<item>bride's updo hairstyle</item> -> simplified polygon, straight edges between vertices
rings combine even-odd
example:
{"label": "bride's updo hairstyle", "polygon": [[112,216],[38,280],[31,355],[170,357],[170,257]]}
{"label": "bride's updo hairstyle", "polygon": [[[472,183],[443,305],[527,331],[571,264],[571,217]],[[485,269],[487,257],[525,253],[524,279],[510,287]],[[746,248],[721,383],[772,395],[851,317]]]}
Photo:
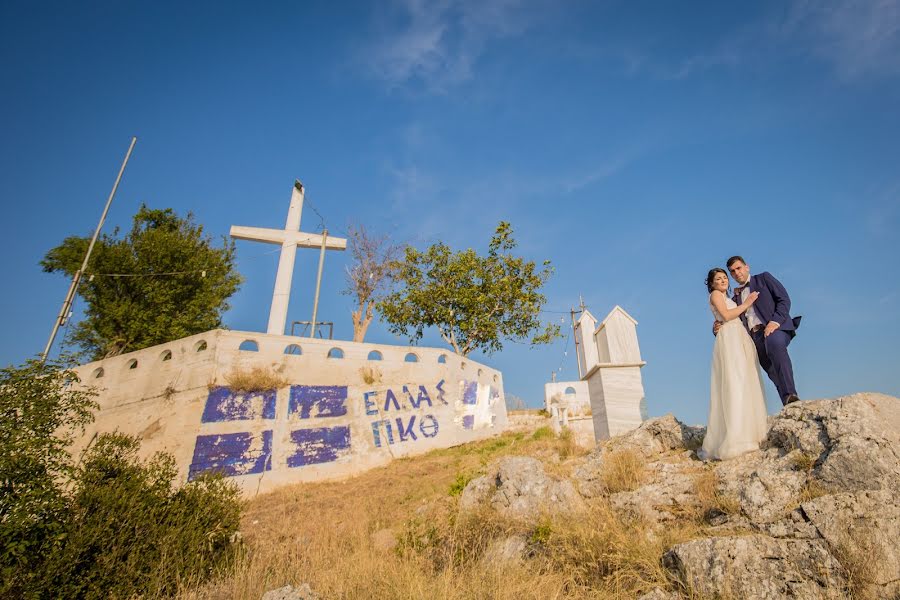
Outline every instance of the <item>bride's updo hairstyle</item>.
{"label": "bride's updo hairstyle", "polygon": [[723,269],[717,267],[709,270],[706,280],[706,283],[709,294],[713,291],[713,282],[715,277],[717,273],[724,273],[727,279],[728,273]]}

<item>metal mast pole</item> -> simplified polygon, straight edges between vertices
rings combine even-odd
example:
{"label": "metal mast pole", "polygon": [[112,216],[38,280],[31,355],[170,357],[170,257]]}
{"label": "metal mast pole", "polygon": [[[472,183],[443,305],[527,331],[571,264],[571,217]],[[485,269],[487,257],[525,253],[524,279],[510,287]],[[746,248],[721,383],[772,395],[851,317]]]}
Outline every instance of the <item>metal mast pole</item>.
{"label": "metal mast pole", "polygon": [[45,361],[49,353],[59,329],[66,322],[79,286],[82,274],[86,271],[89,259],[118,187],[137,140],[136,136],[132,138],[131,142],[115,181],[86,253],[81,267],[75,273],[60,311],[56,319],[46,346],[41,356],[41,362]]}
{"label": "metal mast pole", "polygon": [[579,359],[578,348],[579,344],[578,343],[574,307],[570,311],[572,323],[573,331],[573,337],[576,360],[579,376],[579,381],[583,376],[581,367],[581,363]]}
{"label": "metal mast pole", "polygon": [[311,337],[315,338],[318,305],[324,260],[328,231],[324,228],[322,235],[322,242],[318,267],[317,279],[312,319],[312,328]]}

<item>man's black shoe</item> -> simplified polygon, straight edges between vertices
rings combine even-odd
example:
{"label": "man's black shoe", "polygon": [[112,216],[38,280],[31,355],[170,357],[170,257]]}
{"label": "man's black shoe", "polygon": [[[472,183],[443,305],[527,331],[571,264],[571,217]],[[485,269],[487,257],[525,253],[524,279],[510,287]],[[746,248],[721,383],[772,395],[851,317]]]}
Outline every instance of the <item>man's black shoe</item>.
{"label": "man's black shoe", "polygon": [[792,403],[800,401],[799,397],[795,394],[790,394],[792,395],[788,395],[785,401],[784,405],[786,406]]}

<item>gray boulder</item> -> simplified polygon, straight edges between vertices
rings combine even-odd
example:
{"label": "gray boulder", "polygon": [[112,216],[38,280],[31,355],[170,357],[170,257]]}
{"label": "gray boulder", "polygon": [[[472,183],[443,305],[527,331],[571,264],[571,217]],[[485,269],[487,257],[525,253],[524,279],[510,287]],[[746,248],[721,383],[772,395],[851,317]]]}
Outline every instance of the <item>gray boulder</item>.
{"label": "gray boulder", "polygon": [[503,538],[497,539],[491,542],[482,556],[481,561],[484,565],[502,566],[509,563],[519,563],[524,560],[528,546],[526,536],[519,534]]}
{"label": "gray boulder", "polygon": [[573,477],[580,493],[587,498],[599,497],[607,493],[602,481],[603,462],[610,453],[630,450],[649,460],[658,458],[663,453],[680,451],[686,453],[700,446],[706,428],[686,426],[671,415],[646,420],[637,428],[614,438],[592,451],[573,469]]}
{"label": "gray boulder", "polygon": [[684,461],[674,463],[662,462],[652,463],[647,466],[647,483],[635,490],[611,494],[609,498],[610,505],[617,510],[653,522],[664,522],[684,518],[686,514],[697,509],[699,502],[696,493],[696,480],[698,475],[695,463]]}
{"label": "gray boulder", "polygon": [[817,498],[801,505],[801,511],[828,545],[834,555],[843,562],[845,567],[860,583],[870,585],[874,596],[884,598],[896,598],[900,589],[900,508],[893,493],[885,490],[835,494]]}
{"label": "gray boulder", "polygon": [[887,489],[900,492],[900,400],[883,394],[863,393],[834,399],[800,402],[786,407],[775,419],[765,443],[783,453],[798,449],[815,461],[814,475],[826,488],[836,491],[855,491],[871,489]]}
{"label": "gray boulder", "polygon": [[692,592],[702,597],[720,597],[756,599],[783,598],[818,600],[824,597],[839,597],[846,583],[841,566],[829,552],[825,542],[820,540],[794,540],[776,539],[761,535],[748,535],[700,539],[676,545],[663,556],[663,564],[677,575]]}
{"label": "gray boulder", "polygon": [[296,587],[289,585],[276,589],[265,592],[260,600],[319,600],[318,595],[313,592],[307,583],[303,583]]}
{"label": "gray boulder", "polygon": [[722,485],[725,494],[738,500],[742,514],[755,524],[767,524],[783,518],[796,506],[801,492],[807,482],[808,474],[797,470],[795,463],[790,457],[780,457],[777,449],[764,452],[751,452],[732,459],[715,463],[714,469]]}
{"label": "gray boulder", "polygon": [[545,511],[553,513],[571,513],[583,509],[583,502],[571,482],[555,480],[547,475],[540,460],[529,457],[506,457],[493,464],[487,475],[472,480],[463,491],[459,505],[461,510],[471,510],[480,506],[489,505],[503,515],[518,520],[530,520]]}
{"label": "gray boulder", "polygon": [[690,450],[699,447],[705,433],[705,428],[686,426],[670,414],[647,420],[635,429],[610,440],[608,447],[612,450],[630,449],[648,458],[673,450]]}

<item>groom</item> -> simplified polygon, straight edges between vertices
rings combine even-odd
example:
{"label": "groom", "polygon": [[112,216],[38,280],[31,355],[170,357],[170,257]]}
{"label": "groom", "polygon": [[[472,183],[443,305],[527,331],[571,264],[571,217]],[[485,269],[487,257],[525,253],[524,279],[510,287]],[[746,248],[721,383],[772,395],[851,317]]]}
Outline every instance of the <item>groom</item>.
{"label": "groom", "polygon": [[[749,267],[741,256],[733,256],[726,261],[729,272],[738,285],[733,298],[734,302],[739,305],[743,303],[751,292],[759,292],[759,296],[754,305],[740,317],[749,332],[755,344],[760,364],[776,387],[782,403],[786,405],[799,400],[794,382],[792,364],[786,348],[796,334],[801,317],[791,318],[789,314],[791,302],[787,292],[781,283],[767,271],[751,277]],[[721,323],[717,321],[714,325],[714,333],[718,333]]]}

